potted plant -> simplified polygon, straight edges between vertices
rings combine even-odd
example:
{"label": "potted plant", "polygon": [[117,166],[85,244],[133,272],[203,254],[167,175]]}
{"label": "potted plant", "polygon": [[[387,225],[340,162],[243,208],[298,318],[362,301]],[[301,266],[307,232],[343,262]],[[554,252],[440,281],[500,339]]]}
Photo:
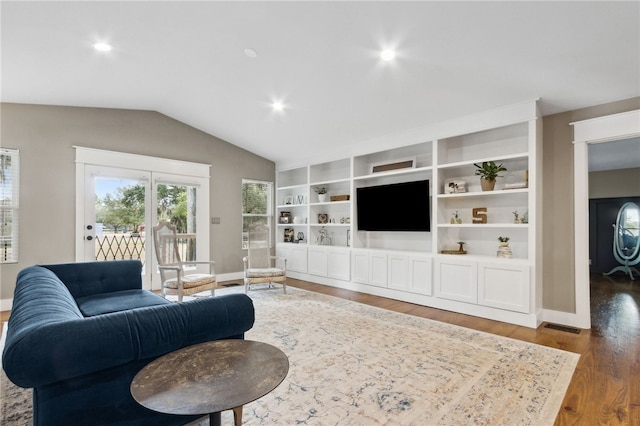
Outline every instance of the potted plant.
{"label": "potted plant", "polygon": [[497,177],[503,177],[499,175],[499,173],[507,170],[501,162],[498,166],[494,161],[487,161],[489,162],[484,162],[480,165],[477,163],[473,163],[476,168],[475,174],[480,176],[482,191],[490,191],[494,189],[495,185],[495,181]]}
{"label": "potted plant", "polygon": [[325,202],[328,190],[327,189],[325,186],[314,187],[315,192],[318,194],[318,198],[319,202]]}
{"label": "potted plant", "polygon": [[510,238],[508,237],[504,237],[500,236],[498,237],[499,245],[502,247],[508,247],[508,242]]}

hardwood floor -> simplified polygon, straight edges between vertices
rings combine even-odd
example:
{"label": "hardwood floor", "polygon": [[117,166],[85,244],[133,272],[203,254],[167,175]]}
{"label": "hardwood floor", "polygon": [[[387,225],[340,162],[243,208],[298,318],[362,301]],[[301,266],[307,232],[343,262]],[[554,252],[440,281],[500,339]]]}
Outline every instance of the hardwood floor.
{"label": "hardwood floor", "polygon": [[[537,330],[450,312],[293,279],[288,279],[288,285],[403,313],[458,325],[503,336],[578,353],[581,357],[554,425],[640,425],[640,280],[632,281],[619,274],[611,278],[593,274],[591,281],[592,330],[581,330],[579,334],[546,328],[542,324]],[[1,312],[0,319],[3,323],[9,318],[9,312]]]}

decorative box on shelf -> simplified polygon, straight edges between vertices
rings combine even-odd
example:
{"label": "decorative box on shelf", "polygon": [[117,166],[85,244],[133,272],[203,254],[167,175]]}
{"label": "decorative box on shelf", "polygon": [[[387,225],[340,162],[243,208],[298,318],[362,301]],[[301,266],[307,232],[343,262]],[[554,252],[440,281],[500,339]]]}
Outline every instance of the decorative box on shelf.
{"label": "decorative box on shelf", "polygon": [[334,202],[337,201],[346,201],[350,200],[350,195],[334,195],[330,196],[330,201]]}

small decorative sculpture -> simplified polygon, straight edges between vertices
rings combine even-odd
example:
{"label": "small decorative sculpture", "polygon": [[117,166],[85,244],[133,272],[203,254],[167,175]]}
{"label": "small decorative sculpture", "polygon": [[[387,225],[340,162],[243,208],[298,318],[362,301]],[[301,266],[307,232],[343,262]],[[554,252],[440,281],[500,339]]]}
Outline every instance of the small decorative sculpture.
{"label": "small decorative sculpture", "polygon": [[461,217],[460,219],[458,211],[454,211],[456,212],[452,214],[452,217],[450,221],[451,224],[461,224],[462,222]]}

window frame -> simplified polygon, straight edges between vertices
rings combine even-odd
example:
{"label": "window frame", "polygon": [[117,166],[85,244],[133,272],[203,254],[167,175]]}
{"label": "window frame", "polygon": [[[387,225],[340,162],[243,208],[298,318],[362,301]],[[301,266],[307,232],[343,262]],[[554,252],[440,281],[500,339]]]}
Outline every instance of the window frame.
{"label": "window frame", "polygon": [[[247,240],[248,242],[248,230],[244,231],[244,226],[245,218],[250,217],[263,217],[267,219],[267,226],[269,230],[269,247],[273,248],[273,227],[274,205],[274,182],[270,181],[243,178],[241,185],[241,232],[241,247],[244,251],[248,249]],[[245,205],[243,198],[245,184],[264,184],[268,186],[267,205],[266,214],[255,214],[245,213],[244,210]]]}
{"label": "window frame", "polygon": [[5,247],[4,235],[0,232],[0,264],[5,264],[18,263],[19,259],[19,186],[20,175],[19,168],[20,162],[19,149],[0,148],[0,155],[11,157],[11,163],[10,167],[2,169],[10,171],[10,178],[8,183],[5,182],[6,176],[0,182],[0,186],[9,188],[6,195],[11,196],[11,203],[6,204],[1,200],[4,193],[4,188],[0,189],[0,227],[4,227],[5,215],[8,211],[11,218],[11,232],[8,241],[11,246],[11,252],[9,256]]}

